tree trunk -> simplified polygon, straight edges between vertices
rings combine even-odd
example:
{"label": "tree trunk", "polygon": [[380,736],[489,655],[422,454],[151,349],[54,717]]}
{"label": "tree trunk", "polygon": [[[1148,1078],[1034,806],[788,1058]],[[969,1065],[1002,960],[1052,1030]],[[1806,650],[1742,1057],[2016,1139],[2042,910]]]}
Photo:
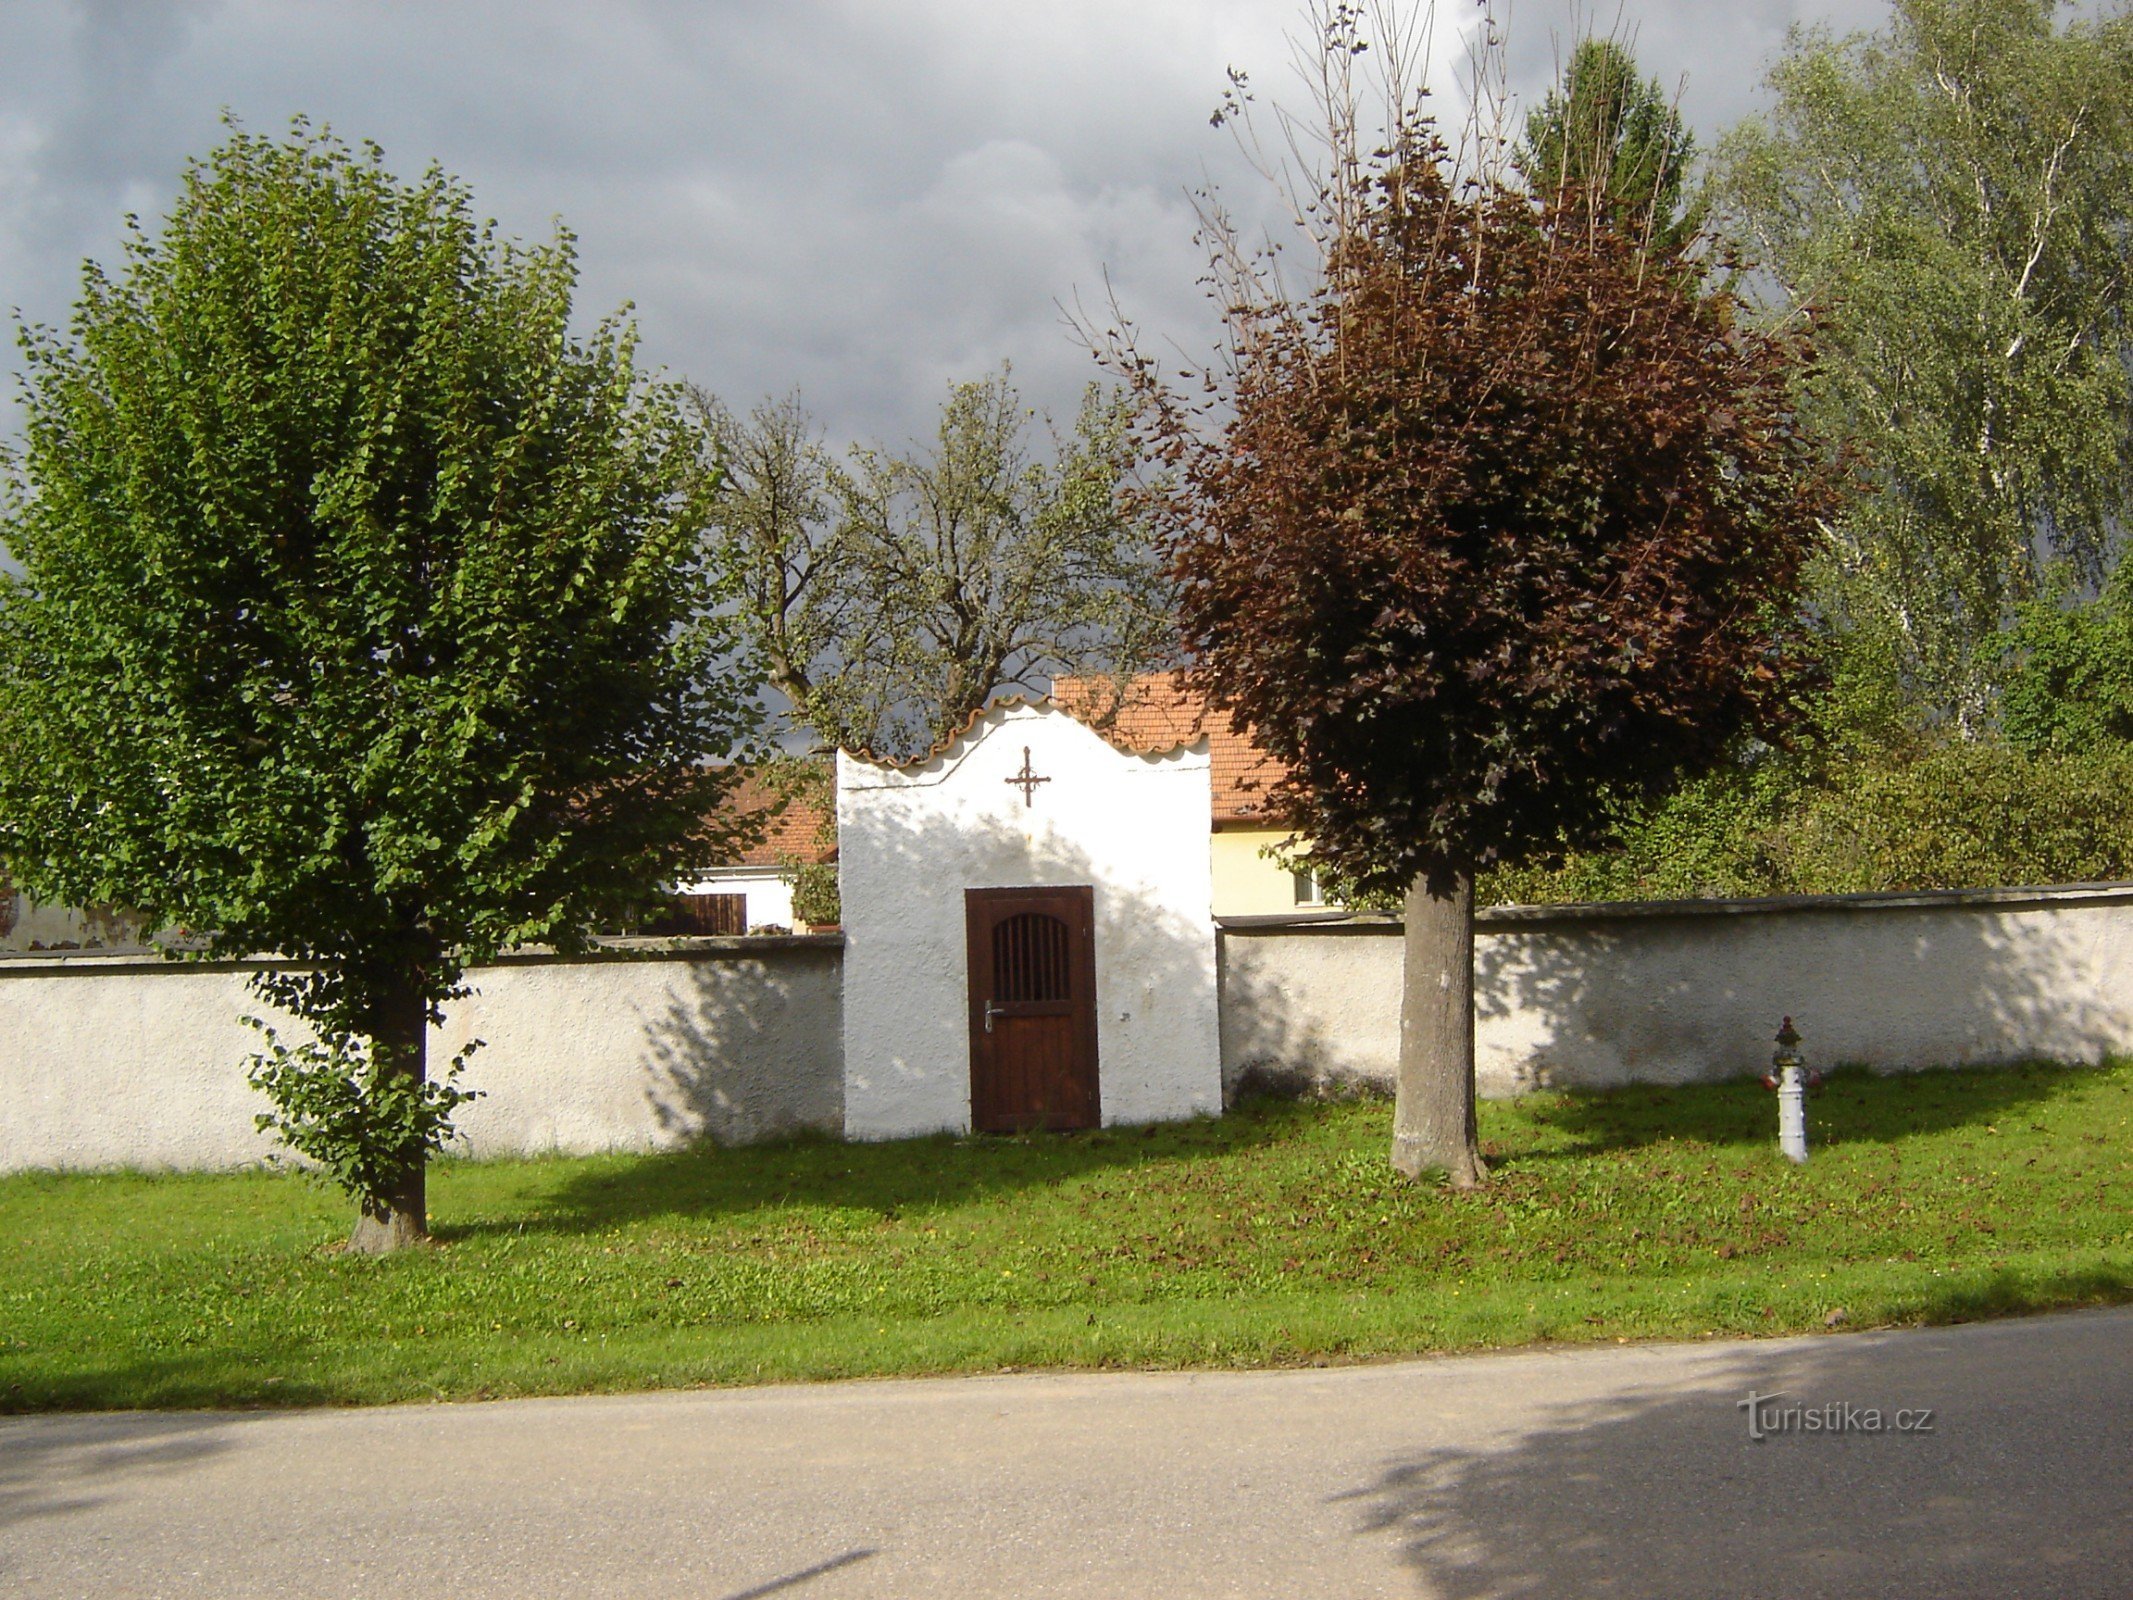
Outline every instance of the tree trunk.
{"label": "tree trunk", "polygon": [[1406,1177],[1441,1170],[1455,1188],[1470,1188],[1482,1183],[1486,1171],[1479,1148],[1475,1104],[1475,1035],[1473,993],[1473,872],[1464,864],[1435,886],[1418,876],[1405,899],[1401,1035],[1391,1163]]}
{"label": "tree trunk", "polygon": [[[380,1254],[427,1242],[426,1185],[426,1155],[419,1151],[412,1162],[384,1181],[379,1194],[366,1198],[348,1243],[351,1253]],[[418,1085],[426,1079],[426,1042],[428,1007],[411,975],[403,979],[379,1008],[372,1035],[373,1047],[382,1054],[389,1072],[409,1076]]]}

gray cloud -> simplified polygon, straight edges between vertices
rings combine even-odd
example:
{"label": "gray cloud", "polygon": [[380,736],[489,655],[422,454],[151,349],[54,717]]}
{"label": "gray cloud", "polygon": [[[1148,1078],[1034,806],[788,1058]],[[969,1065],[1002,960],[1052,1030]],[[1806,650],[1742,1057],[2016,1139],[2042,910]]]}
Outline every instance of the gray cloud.
{"label": "gray cloud", "polygon": [[[381,144],[407,174],[434,160],[470,182],[481,207],[514,234],[544,236],[560,216],[579,234],[587,319],[632,300],[651,358],[739,402],[799,387],[835,437],[899,440],[928,431],[944,385],[1011,359],[1030,400],[1064,412],[1095,368],[1061,325],[1057,302],[1101,293],[1106,273],[1143,324],[1194,343],[1209,335],[1186,191],[1211,175],[1252,207],[1264,200],[1208,117],[1231,63],[1249,68],[1263,91],[1283,91],[1296,0],[1068,0],[1054,5],[947,0],[684,4],[642,0],[347,4],[86,0],[0,12],[0,297],[36,322],[63,322],[84,256],[114,261],[128,210],[151,220],[171,201],[184,160],[213,146],[225,106],[256,131],[275,131],[297,112]],[[1873,0],[1654,0],[1619,13],[1557,0],[1514,1],[1506,13],[1514,88],[1537,93],[1581,21],[1634,36],[1645,69],[1683,87],[1683,107],[1706,133],[1739,116],[1789,23],[1871,26],[1885,9]],[[1446,57],[1472,12],[1447,0],[1437,32]]]}

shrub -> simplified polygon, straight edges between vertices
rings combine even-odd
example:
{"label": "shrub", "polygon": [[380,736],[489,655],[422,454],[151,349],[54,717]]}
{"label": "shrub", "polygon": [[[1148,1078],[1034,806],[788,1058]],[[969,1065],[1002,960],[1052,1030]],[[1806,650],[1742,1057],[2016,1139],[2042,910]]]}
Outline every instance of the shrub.
{"label": "shrub", "polygon": [[2133,744],[2106,740],[2083,750],[2023,750],[1999,741],[1950,741],[1906,758],[1856,752],[1822,760],[1772,757],[1686,787],[1656,807],[1625,818],[1616,848],[1569,856],[1553,866],[1489,875],[1481,887],[1493,903],[1684,898],[2012,886],[2133,878]]}
{"label": "shrub", "polygon": [[793,859],[788,861],[783,875],[792,888],[793,914],[798,921],[815,926],[831,926],[841,922],[841,905],[836,862],[803,862]]}

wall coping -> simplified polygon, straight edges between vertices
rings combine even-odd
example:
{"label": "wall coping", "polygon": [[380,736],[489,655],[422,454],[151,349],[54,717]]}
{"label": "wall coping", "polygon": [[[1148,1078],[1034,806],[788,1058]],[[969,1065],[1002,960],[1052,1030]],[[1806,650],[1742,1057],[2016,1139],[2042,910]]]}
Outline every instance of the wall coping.
{"label": "wall coping", "polygon": [[[468,968],[469,972],[517,966],[588,964],[623,961],[706,961],[743,960],[781,952],[799,953],[841,951],[845,940],[841,932],[803,935],[620,936],[603,939],[590,950],[573,956],[540,946],[516,950]],[[146,946],[0,953],[0,978],[67,974],[83,976],[125,970],[178,974],[267,971],[305,965],[272,956],[218,959],[177,957]]]}
{"label": "wall coping", "polygon": [[[1779,915],[1872,913],[1882,911],[1983,909],[2014,910],[2133,903],[2133,881],[2007,888],[1877,892],[1833,895],[1496,906],[1476,910],[1475,924],[1482,929],[1663,919],[1726,918]],[[1393,934],[1403,931],[1403,921],[1396,913],[1325,911],[1216,918],[1222,933],[1259,934],[1302,932],[1333,934]]]}

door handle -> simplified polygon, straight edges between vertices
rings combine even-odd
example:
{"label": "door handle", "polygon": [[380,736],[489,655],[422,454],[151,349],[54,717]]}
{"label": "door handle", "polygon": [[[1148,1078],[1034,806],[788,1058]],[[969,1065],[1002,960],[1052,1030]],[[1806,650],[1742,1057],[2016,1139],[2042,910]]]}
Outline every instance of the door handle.
{"label": "door handle", "polygon": [[997,1015],[1004,1014],[1004,1008],[989,999],[984,1006],[984,1030],[989,1034],[994,1031],[994,1020]]}

